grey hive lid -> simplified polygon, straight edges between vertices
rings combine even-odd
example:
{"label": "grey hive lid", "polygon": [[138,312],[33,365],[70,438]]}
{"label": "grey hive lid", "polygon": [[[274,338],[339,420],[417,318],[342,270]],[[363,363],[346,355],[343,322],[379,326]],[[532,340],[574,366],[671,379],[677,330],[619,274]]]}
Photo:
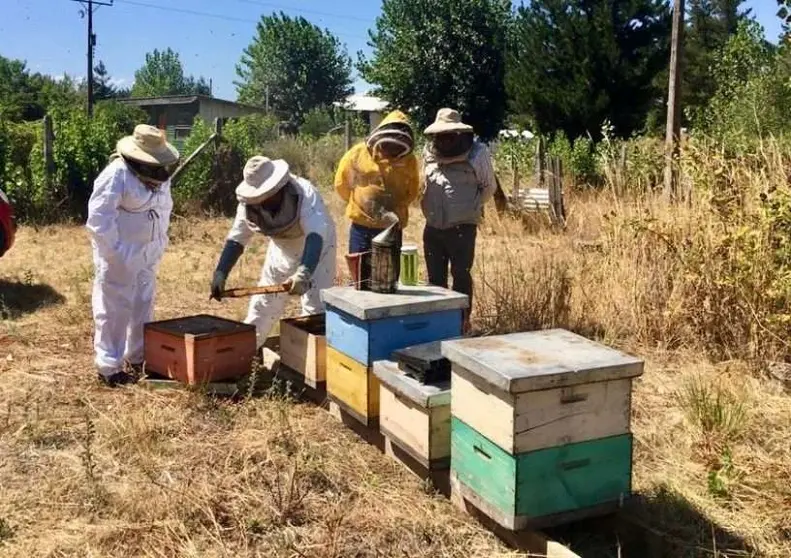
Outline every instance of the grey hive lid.
{"label": "grey hive lid", "polygon": [[447,381],[434,384],[424,384],[406,374],[399,368],[397,363],[389,360],[375,361],[372,370],[381,383],[395,393],[411,401],[420,408],[431,408],[450,404],[451,392],[451,382]]}
{"label": "grey hive lid", "polygon": [[454,369],[458,366],[505,392],[515,393],[565,387],[588,383],[635,377],[643,373],[643,361],[562,329],[554,329],[506,335],[446,341],[442,341],[442,354],[452,362]]}
{"label": "grey hive lid", "polygon": [[331,306],[364,321],[441,311],[466,309],[469,305],[468,296],[443,288],[432,286],[417,286],[411,287],[399,286],[398,291],[392,294],[379,293],[357,290],[351,287],[334,287],[321,291],[322,301]]}

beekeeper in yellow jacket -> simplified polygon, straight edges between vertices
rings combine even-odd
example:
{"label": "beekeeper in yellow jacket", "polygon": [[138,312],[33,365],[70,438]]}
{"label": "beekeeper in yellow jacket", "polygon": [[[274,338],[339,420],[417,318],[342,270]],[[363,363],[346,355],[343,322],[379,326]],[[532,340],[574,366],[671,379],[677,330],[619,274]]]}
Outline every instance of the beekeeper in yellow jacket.
{"label": "beekeeper in yellow jacket", "polygon": [[[335,179],[335,189],[347,205],[346,216],[352,222],[349,234],[349,254],[369,251],[374,237],[392,224],[394,214],[398,219],[401,230],[408,225],[409,205],[416,199],[419,189],[419,164],[414,152],[414,133],[406,115],[400,111],[394,111],[387,115],[365,141],[354,146],[344,155],[339,164]],[[370,267],[366,266],[361,271],[359,280],[363,283],[370,282]]]}

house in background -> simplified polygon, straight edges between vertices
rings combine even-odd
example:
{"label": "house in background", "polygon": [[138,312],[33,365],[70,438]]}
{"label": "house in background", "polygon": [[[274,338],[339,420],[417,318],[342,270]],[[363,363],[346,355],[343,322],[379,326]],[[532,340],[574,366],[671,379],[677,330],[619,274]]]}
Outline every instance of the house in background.
{"label": "house in background", "polygon": [[365,94],[353,94],[348,97],[342,102],[337,102],[333,105],[343,110],[356,113],[362,116],[369,123],[369,130],[373,130],[380,123],[384,115],[384,111],[388,108],[389,103],[383,99]]}
{"label": "house in background", "polygon": [[266,113],[265,108],[238,103],[212,97],[199,95],[174,95],[170,96],[147,97],[119,99],[120,103],[140,107],[148,114],[148,124],[155,126],[166,131],[168,140],[179,149],[183,148],[183,143],[190,134],[195,117],[199,116],[206,122],[211,123],[216,118],[224,119],[241,117],[246,115]]}

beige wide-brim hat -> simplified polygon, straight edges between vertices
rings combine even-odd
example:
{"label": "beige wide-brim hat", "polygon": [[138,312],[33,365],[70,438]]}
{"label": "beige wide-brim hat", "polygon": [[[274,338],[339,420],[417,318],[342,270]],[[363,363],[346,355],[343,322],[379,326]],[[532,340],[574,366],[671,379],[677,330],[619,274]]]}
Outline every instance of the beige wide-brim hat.
{"label": "beige wide-brim hat", "polygon": [[263,156],[254,156],[246,163],[243,173],[244,179],[236,189],[237,198],[242,202],[250,205],[261,203],[278,192],[288,181],[290,176],[289,166],[287,162],[281,159],[273,160]]}
{"label": "beige wide-brim hat", "polygon": [[473,132],[473,127],[463,123],[459,112],[453,109],[447,108],[443,108],[438,111],[435,121],[425,129],[424,134],[429,135],[433,135],[445,133],[462,132]]}
{"label": "beige wide-brim hat", "polygon": [[116,148],[118,153],[125,157],[144,164],[160,166],[168,166],[178,162],[180,155],[178,150],[166,141],[165,132],[153,126],[143,124],[136,126],[132,135],[125,137],[118,141]]}

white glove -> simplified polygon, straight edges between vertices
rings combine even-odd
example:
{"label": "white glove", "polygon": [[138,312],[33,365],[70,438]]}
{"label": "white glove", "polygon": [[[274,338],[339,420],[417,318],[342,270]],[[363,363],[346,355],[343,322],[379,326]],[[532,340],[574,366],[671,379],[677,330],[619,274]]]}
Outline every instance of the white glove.
{"label": "white glove", "polygon": [[303,295],[309,291],[311,287],[311,279],[310,281],[311,274],[305,266],[300,266],[297,270],[288,280],[290,284],[289,294],[299,296]]}

